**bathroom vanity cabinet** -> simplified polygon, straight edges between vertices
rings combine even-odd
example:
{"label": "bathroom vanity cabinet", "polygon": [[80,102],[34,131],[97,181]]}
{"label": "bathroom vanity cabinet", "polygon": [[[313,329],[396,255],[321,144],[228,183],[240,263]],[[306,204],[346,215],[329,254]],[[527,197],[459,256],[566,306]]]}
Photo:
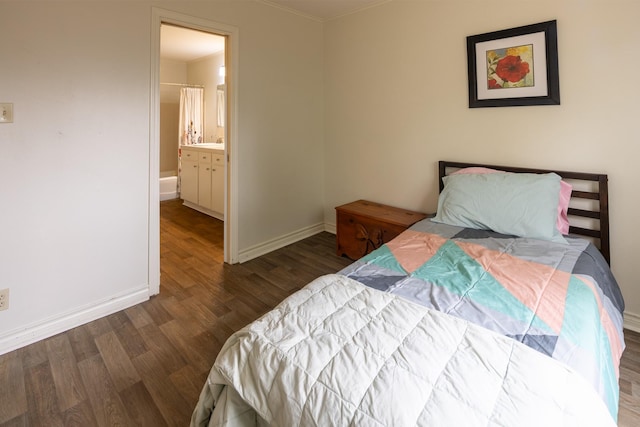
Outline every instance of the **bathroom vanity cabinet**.
{"label": "bathroom vanity cabinet", "polygon": [[184,205],[224,221],[224,149],[213,148],[221,144],[200,144],[198,145],[181,147],[181,195]]}
{"label": "bathroom vanity cabinet", "polygon": [[181,180],[180,197],[186,202],[198,204],[198,154],[197,150],[187,149],[182,148],[180,179]]}

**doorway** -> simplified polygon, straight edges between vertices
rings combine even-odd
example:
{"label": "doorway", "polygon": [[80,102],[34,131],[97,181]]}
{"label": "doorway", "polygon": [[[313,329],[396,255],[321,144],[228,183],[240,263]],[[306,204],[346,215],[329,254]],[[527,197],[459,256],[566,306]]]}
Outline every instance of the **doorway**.
{"label": "doorway", "polygon": [[[224,229],[223,238],[224,262],[231,263],[237,262],[237,234],[234,190],[235,186],[232,150],[236,132],[234,92],[231,88],[236,64],[230,54],[237,46],[237,28],[156,8],[152,10],[151,100],[150,144],[149,251],[149,294],[154,295],[160,292],[160,192],[158,182],[159,176],[180,175],[180,166],[177,160],[177,154],[180,131],[176,130],[176,122],[165,127],[165,113],[175,113],[176,99],[181,88],[203,86],[205,94],[202,132],[190,142],[214,144],[216,149],[223,147],[221,159],[224,165],[222,210]],[[171,55],[183,55],[182,59],[178,57],[170,58],[166,52],[170,45],[162,35],[166,28],[171,33],[180,33],[172,43],[176,51]],[[165,131],[176,136],[170,138],[171,144],[160,143]],[[188,51],[197,51],[198,39],[205,39],[206,49],[195,53]],[[222,103],[224,110],[217,109]],[[169,105],[162,105],[166,99]]]}
{"label": "doorway", "polygon": [[[224,164],[220,159],[225,149],[226,85],[225,49],[226,37],[206,32],[163,23],[161,27],[160,62],[160,201],[181,198],[187,206],[224,221]],[[211,179],[211,160],[212,156],[217,156],[215,179]],[[194,161],[194,170],[184,167],[185,160]],[[208,164],[197,161],[198,154],[209,159]],[[208,179],[202,174],[209,170]],[[197,171],[199,162],[202,170]]]}

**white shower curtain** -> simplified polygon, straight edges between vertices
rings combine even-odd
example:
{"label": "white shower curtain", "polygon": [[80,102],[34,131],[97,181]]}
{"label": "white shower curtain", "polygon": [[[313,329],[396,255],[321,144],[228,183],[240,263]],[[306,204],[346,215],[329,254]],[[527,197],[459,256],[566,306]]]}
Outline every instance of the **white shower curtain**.
{"label": "white shower curtain", "polygon": [[180,120],[179,124],[180,146],[204,142],[203,133],[203,111],[204,89],[193,87],[182,87],[180,95]]}
{"label": "white shower curtain", "polygon": [[179,128],[178,175],[177,191],[179,195],[181,191],[181,175],[182,169],[180,148],[184,145],[190,145],[204,142],[203,129],[203,117],[204,89],[193,87],[182,87],[180,93]]}

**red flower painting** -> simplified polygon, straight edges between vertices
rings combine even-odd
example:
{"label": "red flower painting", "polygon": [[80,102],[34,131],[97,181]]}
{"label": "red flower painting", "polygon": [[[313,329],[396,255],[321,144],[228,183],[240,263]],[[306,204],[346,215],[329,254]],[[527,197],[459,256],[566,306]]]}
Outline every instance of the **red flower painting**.
{"label": "red flower painting", "polygon": [[498,61],[496,69],[496,74],[503,80],[515,83],[523,79],[529,72],[529,65],[527,62],[523,62],[519,56],[508,55]]}
{"label": "red flower painting", "polygon": [[533,78],[533,70],[530,64],[533,63],[533,45],[524,45],[520,46],[491,50],[487,52],[487,65],[488,69],[487,88],[491,90],[518,87],[529,87],[534,85]]}
{"label": "red flower painting", "polygon": [[489,79],[488,81],[488,85],[489,89],[494,89],[501,88],[501,87],[497,82],[495,79]]}

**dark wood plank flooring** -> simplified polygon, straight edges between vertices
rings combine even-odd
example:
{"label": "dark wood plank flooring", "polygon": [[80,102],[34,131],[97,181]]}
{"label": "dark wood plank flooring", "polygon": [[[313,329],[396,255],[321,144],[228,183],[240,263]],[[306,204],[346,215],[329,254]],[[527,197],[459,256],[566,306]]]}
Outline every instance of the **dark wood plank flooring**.
{"label": "dark wood plank flooring", "polygon": [[[334,272],[349,264],[349,260],[335,256],[335,235],[322,233],[240,265],[223,265],[223,223],[185,207],[176,200],[161,202],[161,293],[146,302],[4,355],[0,356],[0,426],[186,426],[210,367],[225,340],[230,334],[274,307],[277,303],[319,275]],[[640,334],[625,330],[627,346],[621,365],[619,426],[640,426]]]}

